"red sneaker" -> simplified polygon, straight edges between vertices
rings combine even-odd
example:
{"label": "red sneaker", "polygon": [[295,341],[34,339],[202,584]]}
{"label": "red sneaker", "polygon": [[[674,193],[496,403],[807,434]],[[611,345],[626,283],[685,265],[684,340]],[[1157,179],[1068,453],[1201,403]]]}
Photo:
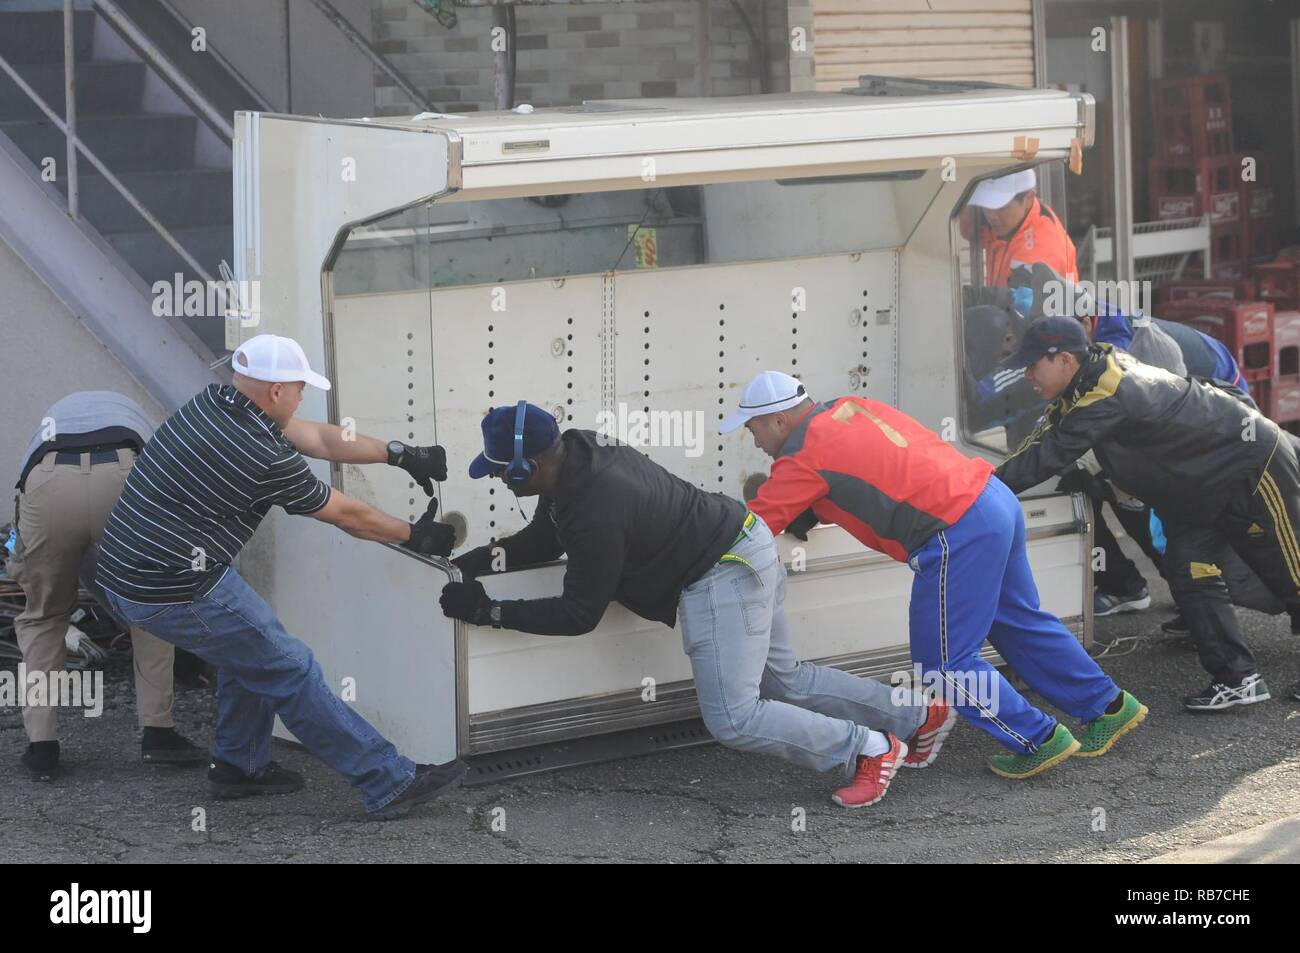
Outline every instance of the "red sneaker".
{"label": "red sneaker", "polygon": [[891,780],[908,751],[907,745],[891,735],[886,735],[891,744],[890,751],[874,757],[859,756],[856,772],[850,785],[833,792],[832,799],[835,803],[847,808],[860,808],[876,803],[884,797]]}
{"label": "red sneaker", "polygon": [[939,700],[935,700],[928,706],[926,719],[913,737],[908,742],[909,751],[901,766],[909,768],[924,768],[930,766],[936,760],[943,742],[955,726],[958,716],[956,709]]}

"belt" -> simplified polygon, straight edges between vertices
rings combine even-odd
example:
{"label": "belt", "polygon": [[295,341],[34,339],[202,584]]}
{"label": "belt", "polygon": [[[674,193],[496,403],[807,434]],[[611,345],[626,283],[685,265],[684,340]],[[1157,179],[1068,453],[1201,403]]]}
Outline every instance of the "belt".
{"label": "belt", "polygon": [[[759,581],[762,586],[762,580],[757,571],[748,560],[737,554],[728,551],[719,558],[719,564],[730,563],[740,563],[750,570]],[[748,532],[757,522],[757,517],[752,512],[748,512],[742,524],[742,529],[731,545],[733,548],[747,538]]]}
{"label": "belt", "polygon": [[753,528],[757,521],[756,515],[748,510],[747,514],[742,524],[742,529],[738,534],[731,545],[733,547],[737,545],[745,539],[749,530]]}
{"label": "belt", "polygon": [[89,453],[91,465],[118,461],[118,450],[98,450],[94,451],[62,450],[56,452],[55,464],[67,464],[80,465],[82,453]]}

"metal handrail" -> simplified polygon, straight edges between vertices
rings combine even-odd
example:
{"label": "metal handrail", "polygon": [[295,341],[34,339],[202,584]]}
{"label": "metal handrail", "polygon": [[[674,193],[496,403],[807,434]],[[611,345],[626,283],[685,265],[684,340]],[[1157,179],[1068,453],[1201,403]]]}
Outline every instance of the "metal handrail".
{"label": "metal handrail", "polygon": [[[92,4],[133,44],[142,51],[151,66],[159,72],[189,103],[208,123],[224,135],[227,140],[233,142],[234,131],[232,126],[188,79],[171,62],[157,47],[151,39],[111,0],[92,0]],[[70,62],[69,52],[65,49],[65,62]]]}
{"label": "metal handrail", "polygon": [[327,0],[310,0],[314,5],[340,32],[370,60],[373,65],[391,78],[396,84],[422,111],[433,112],[435,108],[404,75],[384,56]]}
{"label": "metal handrail", "polygon": [[189,266],[206,281],[211,282],[213,278],[176,239],[171,233],[104,164],[76,133],[75,80],[73,33],[73,0],[64,0],[65,107],[67,120],[62,119],[20,75],[4,57],[0,55],[0,67],[59,130],[67,139],[68,171],[68,214],[75,220],[79,218],[79,207],[77,177],[77,153],[81,153],[90,163],[122,196],[132,207]]}
{"label": "metal handrail", "polygon": [[[208,45],[207,55],[211,57],[239,84],[254,103],[263,111],[272,111],[270,101],[258,91],[248,79],[214,46]],[[174,5],[171,0],[157,0],[160,6],[168,13],[188,32],[193,32],[194,26]]]}

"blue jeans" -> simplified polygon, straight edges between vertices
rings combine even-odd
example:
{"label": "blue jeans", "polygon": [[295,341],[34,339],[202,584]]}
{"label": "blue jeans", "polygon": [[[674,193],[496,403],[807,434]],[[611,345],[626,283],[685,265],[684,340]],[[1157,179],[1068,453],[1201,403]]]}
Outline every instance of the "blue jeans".
{"label": "blue jeans", "polygon": [[1034,691],[1058,708],[1085,722],[1098,718],[1120,690],[1056,616],[1043,610],[1027,556],[1024,515],[1018,498],[994,475],[959,521],[934,536],[910,555],[910,564],[915,573],[910,604],[911,655],[926,673],[940,673],[948,699],[965,719],[1017,753],[1031,753],[1055,731],[1056,720],[1033,705],[978,653],[986,639]]}
{"label": "blue jeans", "polygon": [[730,552],[747,562],[722,561],[683,591],[679,604],[684,649],[690,658],[701,712],[711,734],[725,746],[777,756],[823,772],[841,764],[851,776],[871,728],[907,740],[915,734],[926,716],[923,700],[913,693],[910,704],[896,705],[890,688],[879,682],[797,659],[791,645],[784,609],[786,574],[770,531],[760,518]]}
{"label": "blue jeans", "polygon": [[404,757],[366,721],[331,691],[309,647],[286,632],[270,606],[231,568],[208,594],[186,603],[163,605],[137,603],[105,591],[112,608],[133,624],[213,664],[218,670],[218,717],[211,755],[251,775],[261,774],[270,760],[274,717],[278,714],[288,729],[314,755],[347,778],[358,791],[368,812],[380,809],[404,791],[414,778],[415,763]]}

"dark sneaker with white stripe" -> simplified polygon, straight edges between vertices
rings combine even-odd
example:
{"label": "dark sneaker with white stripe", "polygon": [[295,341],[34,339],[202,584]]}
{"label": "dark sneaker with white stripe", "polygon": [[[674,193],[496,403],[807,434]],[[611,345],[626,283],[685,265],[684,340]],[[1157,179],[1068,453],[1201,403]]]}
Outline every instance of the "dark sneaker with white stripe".
{"label": "dark sneaker with white stripe", "polygon": [[1300,682],[1298,682],[1290,688],[1290,692],[1291,698],[1300,702]]}
{"label": "dark sneaker with white stripe", "polygon": [[1144,610],[1150,606],[1151,602],[1149,590],[1146,586],[1142,586],[1138,591],[1126,595],[1118,596],[1098,591],[1094,592],[1094,617],[1102,617],[1114,614],[1132,612]]}
{"label": "dark sneaker with white stripe", "polygon": [[209,788],[212,794],[219,799],[235,799],[249,796],[294,793],[304,786],[304,778],[296,772],[283,768],[273,760],[256,776],[247,774],[234,766],[222,761],[214,759],[209,765],[208,776]]}
{"label": "dark sneaker with white stripe", "polygon": [[457,759],[440,765],[432,764],[417,764],[414,778],[403,792],[382,808],[368,814],[366,818],[376,821],[394,820],[407,814],[414,807],[433,799],[458,785],[468,770],[468,764]]}
{"label": "dark sneaker with white stripe", "polygon": [[1248,705],[1270,700],[1271,696],[1264,680],[1257,673],[1246,676],[1238,685],[1229,685],[1219,682],[1212,683],[1202,692],[1184,698],[1183,704],[1186,709],[1192,711],[1219,711],[1240,705]]}

